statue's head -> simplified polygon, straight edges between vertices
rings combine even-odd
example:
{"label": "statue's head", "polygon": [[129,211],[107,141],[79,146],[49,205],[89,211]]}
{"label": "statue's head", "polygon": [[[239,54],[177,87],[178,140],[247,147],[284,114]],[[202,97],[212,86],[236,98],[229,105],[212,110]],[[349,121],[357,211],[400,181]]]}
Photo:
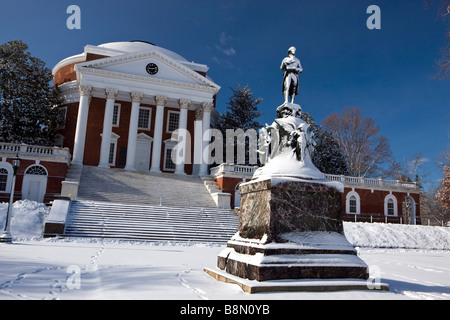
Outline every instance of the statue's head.
{"label": "statue's head", "polygon": [[294,55],[295,55],[296,49],[296,48],[292,46],[292,48],[291,46],[288,50],[288,54],[291,53]]}

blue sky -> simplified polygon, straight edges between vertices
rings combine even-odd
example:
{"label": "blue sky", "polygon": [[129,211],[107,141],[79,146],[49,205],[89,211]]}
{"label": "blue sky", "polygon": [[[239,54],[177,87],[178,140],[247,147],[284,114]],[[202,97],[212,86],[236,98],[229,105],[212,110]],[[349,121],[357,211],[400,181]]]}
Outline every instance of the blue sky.
{"label": "blue sky", "polygon": [[[437,7],[425,8],[423,0],[307,0],[244,0],[232,1],[208,0],[122,1],[2,0],[0,15],[0,43],[19,38],[30,46],[31,53],[45,61],[49,69],[64,58],[82,52],[85,45],[117,41],[144,40],[173,51],[192,61],[206,64],[210,67],[209,76],[222,87],[218,99],[217,110],[223,112],[231,92],[229,88],[248,84],[255,96],[264,98],[259,110],[265,115],[258,120],[262,123],[273,121],[276,107],[282,103],[280,64],[290,46],[295,46],[304,69],[300,82],[300,93],[295,100],[319,123],[331,113],[341,112],[346,106],[361,107],[363,116],[374,118],[382,134],[388,137],[397,161],[408,160],[419,151],[428,159],[427,168],[435,182],[442,175],[434,162],[449,144],[450,120],[449,114],[450,80],[438,80],[433,78],[437,71],[434,63],[439,57],[440,49],[446,45],[444,22],[437,17]],[[67,7],[74,4],[81,8],[81,30],[70,30],[66,27]],[[373,4],[381,8],[381,30],[370,30],[366,27],[367,7]]]}

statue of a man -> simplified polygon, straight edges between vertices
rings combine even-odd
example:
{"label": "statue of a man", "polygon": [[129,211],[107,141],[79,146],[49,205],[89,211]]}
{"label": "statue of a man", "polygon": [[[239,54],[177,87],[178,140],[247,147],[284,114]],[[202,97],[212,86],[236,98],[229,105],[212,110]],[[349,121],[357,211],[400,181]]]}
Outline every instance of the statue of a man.
{"label": "statue of a man", "polygon": [[298,84],[299,86],[298,75],[299,73],[303,72],[303,69],[298,58],[295,57],[296,48],[291,46],[288,50],[288,57],[284,58],[281,65],[280,70],[283,71],[284,69],[283,83],[283,87],[282,92],[285,98],[285,104],[287,104],[289,96],[291,97],[291,103],[294,103],[294,99],[298,92]]}

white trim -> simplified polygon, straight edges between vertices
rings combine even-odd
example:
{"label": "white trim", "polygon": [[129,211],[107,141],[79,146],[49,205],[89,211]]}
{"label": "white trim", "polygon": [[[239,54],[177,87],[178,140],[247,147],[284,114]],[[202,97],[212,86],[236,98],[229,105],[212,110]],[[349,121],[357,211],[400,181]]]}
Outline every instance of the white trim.
{"label": "white trim", "polygon": [[[385,216],[398,216],[398,205],[397,198],[391,193],[386,196],[384,200],[384,212]],[[388,201],[391,200],[393,201],[393,211],[394,209],[393,215],[388,214]]]}
{"label": "white trim", "polygon": [[[358,193],[354,191],[351,191],[347,194],[346,199],[346,213],[349,214],[361,214],[360,197]],[[350,212],[350,201],[352,196],[355,197],[356,201],[356,212]]]}

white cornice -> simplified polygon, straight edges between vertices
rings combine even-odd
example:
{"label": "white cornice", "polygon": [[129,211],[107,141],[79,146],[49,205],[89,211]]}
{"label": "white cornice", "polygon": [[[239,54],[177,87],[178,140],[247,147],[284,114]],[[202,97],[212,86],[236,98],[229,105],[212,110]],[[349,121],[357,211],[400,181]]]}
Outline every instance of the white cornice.
{"label": "white cornice", "polygon": [[211,91],[207,91],[216,93],[220,90],[220,86],[186,66],[172,59],[166,55],[156,50],[147,50],[144,51],[105,58],[95,60],[82,63],[75,65],[75,70],[77,71],[101,74],[114,77],[131,79],[153,83],[180,86],[191,86],[191,84],[183,83],[169,80],[159,79],[151,77],[141,76],[109,71],[98,69],[99,68],[111,65],[135,61],[151,57],[158,59],[183,74],[197,82],[203,83],[203,86],[195,85],[195,88],[204,91],[204,87],[210,87],[214,89]]}
{"label": "white cornice", "polygon": [[220,87],[219,88],[210,86],[181,82],[170,80],[149,77],[129,74],[112,71],[107,70],[84,67],[77,65],[77,72],[84,74],[94,75],[131,81],[135,81],[148,83],[156,85],[172,87],[192,90],[204,92],[209,93],[213,95],[217,93]]}

